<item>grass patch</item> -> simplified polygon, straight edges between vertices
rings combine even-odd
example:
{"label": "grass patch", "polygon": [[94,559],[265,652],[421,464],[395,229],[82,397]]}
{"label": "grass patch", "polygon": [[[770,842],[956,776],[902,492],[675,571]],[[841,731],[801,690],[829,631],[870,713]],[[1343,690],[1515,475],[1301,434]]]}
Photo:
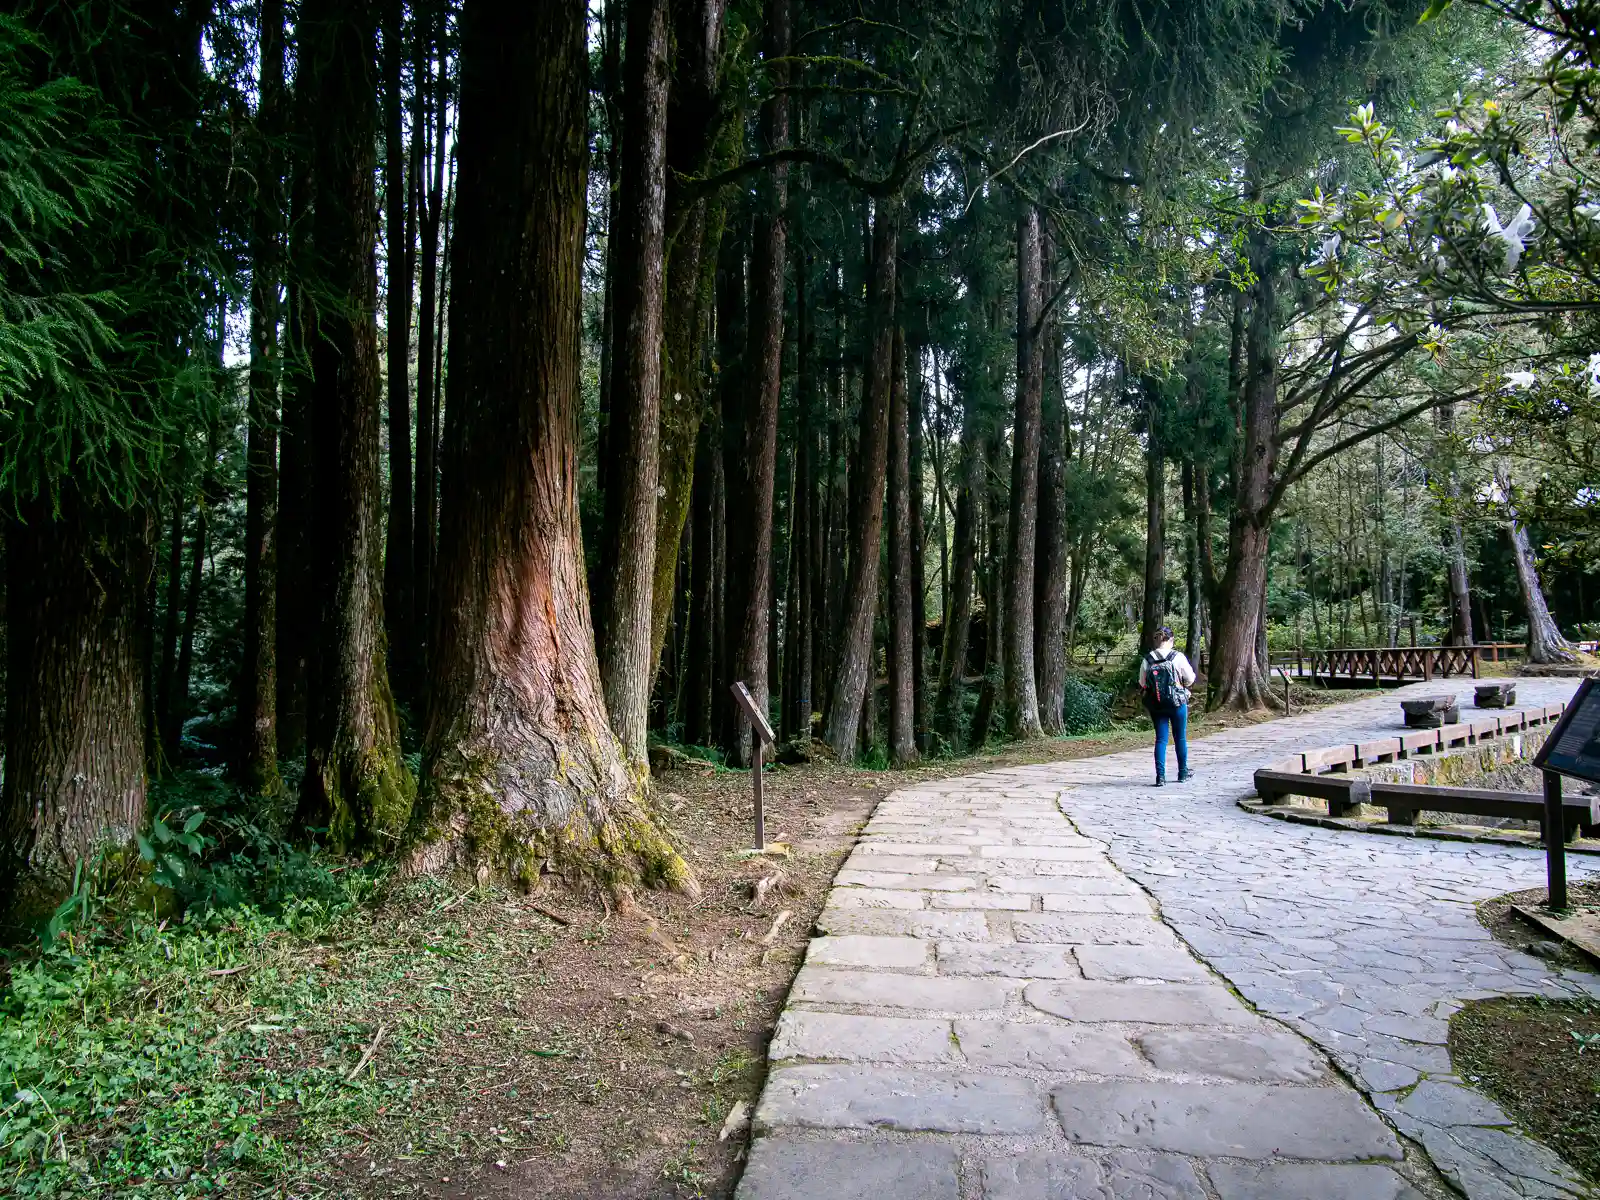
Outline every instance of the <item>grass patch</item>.
{"label": "grass patch", "polygon": [[0,1189],[18,1196],[192,1197],[229,1193],[269,1184],[307,1187],[341,1149],[363,1143],[377,1124],[417,1154],[451,1145],[450,1129],[427,1119],[425,1063],[449,1035],[457,995],[468,989],[482,999],[519,947],[471,931],[438,911],[452,899],[435,880],[388,888],[380,903],[365,904],[374,881],[349,869],[343,902],[296,901],[273,914],[245,905],[162,919],[137,909],[66,932],[47,949],[13,960],[0,1014]]}
{"label": "grass patch", "polygon": [[1472,1002],[1451,1018],[1448,1049],[1455,1069],[1501,1105],[1528,1133],[1549,1145],[1571,1165],[1586,1174],[1591,1181],[1600,1180],[1600,1003],[1589,1001],[1558,1001],[1536,997],[1495,999]]}

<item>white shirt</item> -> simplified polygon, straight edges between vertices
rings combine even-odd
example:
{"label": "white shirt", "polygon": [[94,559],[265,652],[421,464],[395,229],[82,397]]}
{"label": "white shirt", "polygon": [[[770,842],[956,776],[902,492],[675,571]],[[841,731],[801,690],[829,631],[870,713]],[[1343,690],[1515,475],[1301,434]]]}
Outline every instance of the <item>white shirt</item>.
{"label": "white shirt", "polygon": [[[1184,654],[1173,649],[1169,655],[1174,665],[1179,683],[1186,688],[1190,686],[1197,680],[1196,672]],[[1140,689],[1145,689],[1148,685],[1147,677],[1150,664],[1149,654],[1142,657],[1138,680]]]}

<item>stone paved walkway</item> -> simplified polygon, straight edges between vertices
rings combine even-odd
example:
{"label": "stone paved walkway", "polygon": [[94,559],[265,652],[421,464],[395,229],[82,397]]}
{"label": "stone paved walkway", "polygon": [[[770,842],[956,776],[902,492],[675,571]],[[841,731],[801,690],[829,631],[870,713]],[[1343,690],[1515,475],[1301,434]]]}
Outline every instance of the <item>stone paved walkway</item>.
{"label": "stone paved walkway", "polygon": [[[882,801],[837,881],[770,1048],[772,1065],[739,1200],[958,1200],[1396,1200],[1446,1194],[1428,1160],[1473,1200],[1586,1195],[1582,1185],[1551,1152],[1517,1134],[1497,1108],[1450,1073],[1444,1020],[1462,1000],[1487,994],[1597,992],[1594,976],[1568,975],[1491,940],[1475,920],[1472,901],[1542,881],[1542,857],[1518,848],[1395,838],[1290,825],[1239,811],[1255,767],[1293,750],[1372,736],[1397,724],[1398,703],[1387,696],[1196,741],[1197,782],[1155,791],[1148,751],[999,771],[902,790]],[[1523,703],[1552,703],[1570,694],[1570,683],[1522,681]]]}

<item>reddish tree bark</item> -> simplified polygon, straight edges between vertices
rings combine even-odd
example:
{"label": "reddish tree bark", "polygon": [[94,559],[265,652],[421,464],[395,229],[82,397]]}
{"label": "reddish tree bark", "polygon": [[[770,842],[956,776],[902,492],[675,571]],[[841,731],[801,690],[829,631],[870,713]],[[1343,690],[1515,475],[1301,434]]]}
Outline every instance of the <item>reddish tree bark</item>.
{"label": "reddish tree bark", "polygon": [[1275,702],[1266,678],[1258,665],[1256,645],[1269,546],[1272,492],[1277,459],[1278,395],[1274,321],[1275,293],[1272,273],[1262,251],[1257,253],[1257,272],[1244,339],[1248,365],[1243,384],[1241,424],[1235,458],[1235,495],[1229,523],[1230,531],[1227,562],[1219,588],[1208,670],[1208,707],[1259,708]]}
{"label": "reddish tree bark", "polygon": [[891,761],[898,766],[914,762],[919,757],[915,736],[913,648],[914,629],[911,562],[912,546],[909,446],[909,412],[905,374],[905,345],[903,329],[895,328],[888,435],[888,585],[886,598],[889,618],[888,665],[889,703],[888,747]]}
{"label": "reddish tree bark", "polygon": [[850,557],[835,651],[835,676],[826,724],[826,740],[841,762],[856,758],[863,709],[872,675],[873,624],[877,606],[879,566],[887,460],[888,427],[893,350],[899,208],[896,200],[878,200],[872,227],[868,304],[871,344],[866,385],[860,408],[860,429],[856,465],[849,482],[848,544]]}
{"label": "reddish tree bark", "polygon": [[1042,219],[1038,208],[1029,202],[1019,217],[1017,236],[1017,366],[1007,567],[1004,656],[1006,727],[1011,737],[1028,738],[1041,736],[1034,657],[1034,620],[1039,461],[1043,376],[1043,350],[1040,326],[1042,311]]}
{"label": "reddish tree bark", "polygon": [[610,404],[605,443],[607,461],[596,612],[599,660],[609,718],[627,756],[635,766],[647,766],[648,713],[655,665],[651,655],[651,610],[656,534],[660,420],[667,93],[667,0],[633,0],[628,4],[623,156],[616,226],[611,233],[609,262],[612,280],[613,333]]}
{"label": "reddish tree bark", "polygon": [[524,5],[469,0],[463,15],[459,223],[452,250],[456,298],[451,310],[452,367],[447,405],[439,594],[425,739],[424,789],[413,823],[416,865],[430,869],[457,863],[534,883],[545,860],[620,891],[640,882],[694,886],[686,866],[654,826],[643,804],[644,773],[630,768],[606,716],[587,601],[577,503],[580,302],[585,220],[586,104],[585,4],[580,0]]}
{"label": "reddish tree bark", "polygon": [[305,76],[301,82],[311,98],[314,190],[313,231],[316,277],[309,342],[312,380],[312,571],[320,601],[310,666],[306,767],[299,802],[299,824],[328,830],[329,843],[338,850],[386,853],[397,849],[409,817],[415,785],[401,755],[398,721],[388,678],[382,607],[380,436],[381,397],[376,324],[375,150],[377,134],[375,5],[368,0],[305,0],[298,25]]}

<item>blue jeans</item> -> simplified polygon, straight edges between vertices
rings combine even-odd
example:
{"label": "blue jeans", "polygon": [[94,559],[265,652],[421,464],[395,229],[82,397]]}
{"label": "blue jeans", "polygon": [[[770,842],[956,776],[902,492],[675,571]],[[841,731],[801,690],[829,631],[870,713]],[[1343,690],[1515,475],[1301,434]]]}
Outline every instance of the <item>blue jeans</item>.
{"label": "blue jeans", "polygon": [[1165,779],[1169,728],[1175,747],[1180,776],[1187,772],[1187,705],[1169,713],[1157,711],[1152,712],[1156,738],[1155,747],[1155,761],[1157,778]]}

